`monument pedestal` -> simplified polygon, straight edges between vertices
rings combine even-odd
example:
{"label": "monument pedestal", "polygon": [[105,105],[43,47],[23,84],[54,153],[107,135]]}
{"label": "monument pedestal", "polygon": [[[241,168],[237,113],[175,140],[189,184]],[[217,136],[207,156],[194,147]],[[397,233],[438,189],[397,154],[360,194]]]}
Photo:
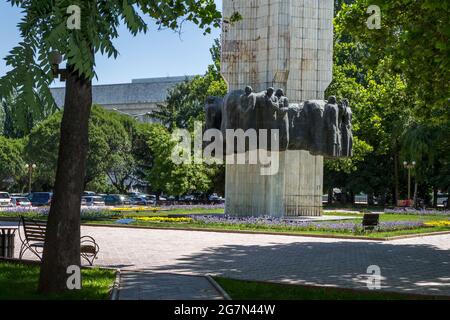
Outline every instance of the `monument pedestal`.
{"label": "monument pedestal", "polygon": [[279,152],[279,169],[277,174],[264,176],[260,174],[262,165],[226,165],[226,202],[225,213],[230,215],[247,216],[263,216],[286,217],[311,216],[321,216],[322,210],[323,156],[313,156],[307,151],[298,151],[294,150]]}

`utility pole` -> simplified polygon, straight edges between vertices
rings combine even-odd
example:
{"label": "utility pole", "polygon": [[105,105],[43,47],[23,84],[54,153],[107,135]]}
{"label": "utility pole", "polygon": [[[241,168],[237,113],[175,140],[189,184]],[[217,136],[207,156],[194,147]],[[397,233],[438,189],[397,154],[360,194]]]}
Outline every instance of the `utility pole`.
{"label": "utility pole", "polygon": [[28,171],[28,193],[31,194],[32,188],[32,174],[33,170],[35,170],[37,166],[35,165],[37,164],[26,164],[25,167]]}
{"label": "utility pole", "polygon": [[416,166],[416,162],[414,161],[413,161],[410,163],[409,163],[406,161],[403,162],[404,167],[408,170],[408,201],[410,201],[411,197],[411,170]]}

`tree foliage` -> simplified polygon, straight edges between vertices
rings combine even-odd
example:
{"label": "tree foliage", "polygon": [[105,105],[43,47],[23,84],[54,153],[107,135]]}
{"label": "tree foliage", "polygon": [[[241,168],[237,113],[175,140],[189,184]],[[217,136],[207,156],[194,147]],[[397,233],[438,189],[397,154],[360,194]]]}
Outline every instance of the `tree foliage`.
{"label": "tree foliage", "polygon": [[25,163],[23,157],[24,139],[11,139],[1,136],[0,137],[0,190],[11,190],[13,187],[20,188],[21,180],[26,176]]}
{"label": "tree foliage", "polygon": [[[342,187],[355,193],[364,192],[381,196],[390,195],[393,200],[397,189],[402,193],[406,188],[402,162],[415,160],[417,164],[415,175],[422,185],[425,194],[428,187],[448,190],[448,157],[449,143],[448,132],[450,111],[448,107],[449,87],[449,48],[441,43],[448,43],[448,3],[433,0],[417,1],[378,1],[350,0],[337,2],[336,8],[333,82],[328,90],[329,94],[335,94],[341,97],[348,97],[352,104],[354,119],[355,157],[349,160],[327,161],[325,169],[325,185],[329,187]],[[369,29],[366,24],[368,7],[375,4],[380,6],[382,15],[382,29]],[[365,148],[357,147],[360,142]]]}
{"label": "tree foliage", "polygon": [[[92,114],[89,125],[89,147],[87,163],[87,171],[85,179],[85,185],[94,185],[98,192],[112,190],[123,192],[127,191],[135,169],[133,157],[131,153],[132,147],[131,136],[125,125],[130,121],[128,117],[94,106],[92,110]],[[52,189],[54,181],[58,154],[59,135],[62,113],[58,112],[37,126],[30,134],[26,148],[26,158],[37,165],[35,185],[41,189]],[[109,179],[114,188],[106,183]]]}
{"label": "tree foliage", "polygon": [[177,142],[173,139],[171,134],[166,127],[159,124],[148,124],[141,127],[141,135],[147,137],[146,143],[147,149],[147,153],[151,158],[146,171],[146,179],[149,185],[150,189],[156,192],[171,195],[180,195],[192,192],[207,192],[211,187],[211,181],[209,173],[209,168],[203,164],[175,164],[172,160],[172,154]]}
{"label": "tree foliage", "polygon": [[153,112],[153,116],[161,121],[161,123],[168,127],[170,131],[176,128],[188,128],[192,130],[195,121],[199,121],[203,122],[205,113],[204,111],[205,101],[208,96],[224,96],[227,92],[227,86],[220,73],[220,41],[216,39],[210,51],[213,63],[208,66],[208,70],[204,76],[197,76],[192,79],[187,79],[170,90],[165,104],[160,106],[158,111]]}
{"label": "tree foliage", "polygon": [[[17,92],[14,111],[21,125],[25,126],[27,114],[32,113],[34,117],[41,118],[49,111],[55,110],[56,106],[48,86],[53,80],[51,69],[50,55],[54,51],[60,52],[69,65],[73,67],[74,71],[91,80],[95,75],[95,54],[99,53],[116,58],[119,52],[112,42],[119,36],[118,28],[122,22],[133,35],[150,30],[144,18],[149,17],[155,20],[158,29],[167,28],[178,31],[186,20],[198,25],[206,33],[211,32],[211,27],[219,27],[222,17],[213,0],[129,0],[125,1],[119,0],[100,1],[88,0],[62,0],[55,2],[51,0],[7,0],[14,6],[21,8],[24,15],[18,26],[22,41],[12,49],[5,59],[11,70],[0,79],[0,99],[4,99]],[[80,29],[67,28],[67,22],[71,15],[67,7],[77,5],[81,11],[81,22]]]}

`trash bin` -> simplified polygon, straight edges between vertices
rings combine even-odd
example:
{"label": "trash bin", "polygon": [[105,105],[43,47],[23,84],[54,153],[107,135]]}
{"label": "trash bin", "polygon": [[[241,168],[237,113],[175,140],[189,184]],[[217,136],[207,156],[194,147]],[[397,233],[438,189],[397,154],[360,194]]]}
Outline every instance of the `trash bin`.
{"label": "trash bin", "polygon": [[15,236],[16,228],[0,228],[0,257],[10,258],[14,258],[14,250]]}

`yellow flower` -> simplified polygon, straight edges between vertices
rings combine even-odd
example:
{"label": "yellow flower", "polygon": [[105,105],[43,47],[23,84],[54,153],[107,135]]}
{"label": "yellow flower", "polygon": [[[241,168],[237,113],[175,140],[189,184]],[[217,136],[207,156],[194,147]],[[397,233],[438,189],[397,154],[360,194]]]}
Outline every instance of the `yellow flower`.
{"label": "yellow flower", "polygon": [[174,218],[176,217],[134,217],[132,218],[138,221],[149,222],[192,222],[193,220],[192,218],[180,217]]}
{"label": "yellow flower", "polygon": [[119,207],[111,209],[113,211],[127,212],[127,211],[131,212],[144,211],[159,211],[162,209],[158,207]]}
{"label": "yellow flower", "polygon": [[450,227],[450,220],[447,220],[443,221],[433,221],[423,223],[427,226],[434,227]]}

